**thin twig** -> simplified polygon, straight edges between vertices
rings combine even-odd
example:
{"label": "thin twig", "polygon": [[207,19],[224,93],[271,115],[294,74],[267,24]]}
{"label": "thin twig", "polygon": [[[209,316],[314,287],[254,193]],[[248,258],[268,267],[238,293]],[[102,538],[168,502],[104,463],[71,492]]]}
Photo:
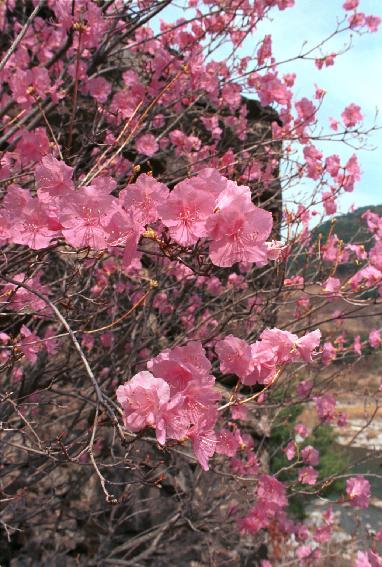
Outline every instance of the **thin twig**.
{"label": "thin twig", "polygon": [[0,72],[4,68],[7,62],[12,55],[16,50],[21,41],[25,35],[28,29],[35,18],[39,11],[45,3],[45,0],[40,0],[39,4],[35,8],[28,18],[25,24],[3,58],[0,63]]}

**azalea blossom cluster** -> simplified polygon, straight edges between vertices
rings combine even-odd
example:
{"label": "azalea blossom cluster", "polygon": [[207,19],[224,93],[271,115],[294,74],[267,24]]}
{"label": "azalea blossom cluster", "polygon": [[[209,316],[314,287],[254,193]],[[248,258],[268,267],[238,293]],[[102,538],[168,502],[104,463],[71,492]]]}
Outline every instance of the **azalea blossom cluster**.
{"label": "azalea blossom cluster", "polygon": [[250,345],[244,340],[230,335],[217,342],[216,349],[220,362],[220,368],[222,372],[236,374],[244,385],[261,384],[265,385],[270,383],[274,380],[278,370],[281,366],[294,361],[302,360],[308,363],[312,361],[312,354],[320,344],[321,333],[318,329],[298,338],[295,334],[277,329],[267,329],[260,334],[260,340],[256,341]]}
{"label": "azalea blossom cluster", "polygon": [[[218,416],[218,409],[216,403],[221,397],[218,391],[214,388],[215,378],[210,373],[211,365],[200,342],[191,342],[187,345],[164,351],[146,364],[149,371],[141,371],[117,389],[117,398],[123,409],[124,424],[131,431],[136,432],[152,426],[155,430],[158,442],[163,445],[168,438],[180,441],[191,439],[194,453],[203,468],[208,471],[208,459],[214,454],[217,443],[217,438],[214,429]],[[241,339],[231,336],[217,342],[215,348],[219,358],[221,371],[225,373],[233,373],[240,377],[243,384],[268,384],[275,377],[278,366],[298,359],[308,361],[312,361],[312,354],[319,345],[321,334],[319,330],[307,334],[300,339],[296,335],[277,329],[266,329],[261,336],[261,340],[249,345]],[[238,448],[239,442],[227,432],[220,433],[218,451],[235,456],[235,448],[231,454],[228,445]]]}
{"label": "azalea blossom cluster", "polygon": [[123,264],[127,268],[137,255],[137,244],[149,224],[161,220],[171,238],[182,247],[194,246],[202,237],[209,240],[209,256],[215,265],[228,268],[237,262],[265,265],[269,258],[276,259],[281,253],[281,244],[266,242],[272,230],[272,214],[252,204],[250,189],[227,179],[211,168],[203,169],[198,175],[177,184],[170,193],[166,186],[144,173],[133,183],[121,191],[118,198],[111,194],[117,185],[111,177],[97,176],[90,185],[86,185],[75,190],[72,178],[72,168],[51,155],[43,158],[35,171],[37,195],[33,198],[28,190],[10,184],[4,197],[1,213],[2,235],[3,240],[28,246],[36,250],[48,247],[53,239],[64,238],[67,243],[74,248],[88,247],[96,250],[103,250],[109,247],[123,247]]}

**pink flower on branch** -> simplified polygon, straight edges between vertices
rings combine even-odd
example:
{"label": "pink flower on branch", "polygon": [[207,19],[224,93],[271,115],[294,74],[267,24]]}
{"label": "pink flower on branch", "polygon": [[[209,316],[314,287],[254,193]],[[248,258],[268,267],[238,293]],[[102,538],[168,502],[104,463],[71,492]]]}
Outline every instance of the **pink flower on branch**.
{"label": "pink flower on branch", "polygon": [[14,219],[12,226],[9,230],[10,238],[14,243],[28,246],[33,249],[38,250],[49,246],[53,238],[60,236],[60,232],[61,226],[57,219],[50,214],[49,210],[36,198],[30,200]]}
{"label": "pink flower on branch", "polygon": [[349,478],[346,482],[346,493],[349,498],[351,503],[354,507],[363,508],[367,508],[369,504],[369,499],[371,494],[370,489],[370,482],[361,475]]}
{"label": "pink flower on branch", "polygon": [[378,329],[374,329],[370,331],[369,336],[369,343],[372,348],[378,348],[380,347],[382,343],[381,334],[379,330]]}
{"label": "pink flower on branch", "polygon": [[362,115],[360,106],[352,103],[346,107],[342,113],[341,116],[346,127],[349,128],[356,126],[357,123],[363,120],[363,115]]}
{"label": "pink flower on branch", "polygon": [[256,207],[251,203],[249,190],[229,185],[218,198],[214,214],[209,217],[206,224],[207,235],[210,240],[209,250],[211,259],[214,264],[221,267],[231,267],[235,262],[254,263],[264,266],[268,260],[268,249],[265,243],[271,232],[273,222],[271,213]]}
{"label": "pink flower on branch", "polygon": [[[125,427],[131,431],[136,432],[149,427],[155,428],[158,441],[163,445],[166,440],[166,422],[169,415],[172,415],[174,409],[181,404],[181,397],[177,396],[170,401],[170,388],[166,381],[160,378],[155,378],[150,372],[142,371],[134,376],[130,381],[118,387],[117,392],[117,399],[124,411],[123,419]],[[186,433],[187,427],[180,427],[179,438]],[[182,421],[178,419],[178,425]],[[174,435],[174,427],[172,432]]]}
{"label": "pink flower on branch", "polygon": [[139,153],[143,154],[150,157],[155,154],[159,150],[159,146],[155,138],[152,134],[142,134],[136,141],[136,147]]}
{"label": "pink flower on branch", "polygon": [[300,483],[305,484],[312,485],[316,484],[318,473],[312,466],[309,466],[299,469],[298,475],[298,479]]}
{"label": "pink flower on branch", "polygon": [[63,161],[59,161],[51,155],[46,155],[35,169],[35,177],[39,198],[45,202],[49,202],[51,198],[58,197],[66,197],[74,188],[72,177],[73,168],[66,165]]}
{"label": "pink flower on branch", "polygon": [[151,176],[143,174],[138,177],[136,182],[129,185],[119,193],[119,198],[124,208],[128,209],[133,208],[135,214],[138,214],[143,225],[155,222],[158,218],[158,207],[165,202],[169,194],[168,188],[164,184],[157,181]]}
{"label": "pink flower on branch", "polygon": [[220,370],[224,373],[231,373],[235,374],[241,378],[245,378],[250,373],[253,368],[251,349],[250,345],[243,340],[232,335],[228,335],[223,340],[216,342],[215,349],[220,361]]}
{"label": "pink flower on branch", "polygon": [[68,243],[75,248],[88,247],[95,249],[103,249],[107,247],[107,234],[105,227],[108,223],[112,215],[118,208],[116,198],[111,196],[95,185],[84,187],[73,193],[70,200],[61,199],[60,208],[58,213],[59,219],[63,227],[62,233]]}
{"label": "pink flower on branch", "polygon": [[158,206],[158,212],[164,225],[168,227],[170,236],[177,242],[183,246],[189,246],[196,243],[198,239],[207,235],[206,226],[206,220],[213,210],[213,203],[209,197],[208,194],[193,187],[192,179],[180,183],[173,189],[168,198],[163,204]]}

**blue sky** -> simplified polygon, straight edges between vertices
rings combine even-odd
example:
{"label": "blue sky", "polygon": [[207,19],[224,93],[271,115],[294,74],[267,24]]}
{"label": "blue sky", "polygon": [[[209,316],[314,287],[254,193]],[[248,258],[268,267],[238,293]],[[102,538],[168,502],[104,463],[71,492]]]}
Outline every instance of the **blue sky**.
{"label": "blue sky", "polygon": [[[334,66],[318,71],[312,62],[299,61],[283,65],[283,72],[297,72],[295,91],[297,98],[314,95],[315,84],[328,91],[319,116],[322,124],[327,127],[329,116],[339,117],[344,107],[351,102],[359,104],[363,111],[365,128],[373,126],[378,107],[381,115],[377,117],[377,125],[382,126],[382,27],[379,32],[360,36],[353,34],[352,41],[353,47],[338,58]],[[272,10],[272,20],[263,21],[252,39],[246,42],[241,51],[241,55],[251,55],[256,44],[266,33],[271,33],[273,40],[273,50],[276,60],[283,60],[296,55],[307,40],[307,46],[316,44],[333,31],[338,17],[342,18],[344,14],[342,6],[344,0],[296,0],[295,7],[284,11]],[[357,152],[360,160],[363,175],[354,192],[343,196],[340,201],[340,209],[343,213],[353,204],[360,206],[382,203],[382,130],[370,134],[367,143],[368,150],[362,149]],[[364,12],[382,17],[382,0],[361,0],[359,10]],[[354,150],[341,144],[330,142],[320,147],[326,152],[339,153],[344,160],[352,154]],[[184,15],[174,4],[160,14],[165,21],[172,21]],[[324,49],[324,54],[339,50],[344,46],[346,39],[344,35],[333,39]],[[214,55],[224,59],[225,54],[222,50]]]}
{"label": "blue sky", "polygon": [[[364,123],[367,128],[374,124],[376,111],[379,106],[381,113],[376,122],[382,125],[382,29],[377,33],[361,35],[353,34],[353,47],[338,58],[334,66],[319,71],[311,62],[299,61],[285,66],[286,71],[296,71],[298,76],[295,90],[296,96],[313,95],[315,83],[327,92],[320,116],[321,123],[326,124],[330,116],[338,117],[347,103],[354,102],[361,106],[365,118]],[[274,39],[273,48],[277,60],[286,59],[299,51],[304,40],[313,45],[332,31],[336,21],[336,15],[341,17],[343,0],[296,0],[296,6],[292,9],[276,13],[272,22],[266,22],[258,29],[259,33],[271,33]],[[382,203],[382,130],[370,134],[367,146],[376,148],[372,151],[362,150],[358,152],[363,174],[362,179],[353,193],[346,194],[341,198],[340,205],[342,212],[346,211],[353,203],[357,206]],[[366,13],[382,16],[382,0],[361,0],[360,9]],[[345,158],[355,151],[343,144],[321,144],[326,151],[336,152]],[[344,46],[345,36],[341,36],[332,41],[326,49],[335,51]]]}

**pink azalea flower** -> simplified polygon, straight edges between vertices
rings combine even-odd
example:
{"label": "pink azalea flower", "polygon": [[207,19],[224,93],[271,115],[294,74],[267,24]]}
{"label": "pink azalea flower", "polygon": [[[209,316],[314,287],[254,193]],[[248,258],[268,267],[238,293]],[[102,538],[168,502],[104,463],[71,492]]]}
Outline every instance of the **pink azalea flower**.
{"label": "pink azalea flower", "polygon": [[[220,393],[214,388],[215,378],[208,374],[211,365],[205,354],[200,342],[191,342],[186,346],[164,351],[155,358],[148,362],[148,367],[154,375],[165,380],[169,386],[171,395],[181,397],[180,409],[183,417],[191,427],[186,435],[192,440],[194,452],[203,468],[208,467],[208,459],[215,451],[216,438],[213,428],[217,418],[217,412],[216,403],[221,397]],[[177,422],[175,418],[167,420],[167,428]]]}
{"label": "pink azalea flower", "polygon": [[[260,337],[263,343],[266,343],[271,348],[275,349],[278,363],[284,363],[290,361],[292,356],[292,350],[294,345],[297,344],[298,339],[297,335],[291,333],[286,331],[275,328],[271,329],[266,329],[261,333]],[[316,334],[310,338],[308,338],[308,348],[310,344],[316,344],[317,340]],[[304,351],[304,343],[302,343],[302,348]]]}
{"label": "pink azalea flower", "polygon": [[122,259],[123,268],[128,268],[133,264],[134,260],[138,259],[140,255],[137,250],[137,246],[140,236],[144,230],[143,225],[138,222],[139,221],[134,214],[134,211],[130,210],[126,213],[123,209],[117,210],[111,217],[108,222],[104,227],[104,234],[108,246],[115,247],[123,246],[124,248]]}
{"label": "pink azalea flower", "polygon": [[313,552],[313,549],[311,545],[302,545],[297,548],[296,552],[296,556],[299,560],[303,561],[311,556]]}
{"label": "pink azalea flower", "polygon": [[305,467],[302,467],[298,472],[298,479],[300,483],[305,484],[312,485],[316,484],[318,473],[313,467],[309,466]]}
{"label": "pink azalea flower", "polygon": [[364,13],[360,12],[357,12],[353,14],[348,18],[349,26],[351,29],[355,29],[363,27],[366,23],[366,18]]}
{"label": "pink azalea flower", "polygon": [[295,107],[297,112],[298,118],[307,124],[314,122],[317,109],[311,101],[305,97],[295,103]]}
{"label": "pink azalea flower", "polygon": [[270,34],[266,34],[268,35],[265,35],[263,40],[257,52],[257,62],[259,66],[262,66],[268,58],[269,59],[272,55],[272,38]]}
{"label": "pink azalea flower", "polygon": [[309,380],[302,380],[297,386],[297,393],[299,397],[303,398],[308,397],[313,387],[313,381]]}
{"label": "pink azalea flower", "polygon": [[[177,396],[170,400],[170,388],[166,381],[159,378],[155,378],[150,372],[142,371],[137,374],[128,382],[118,387],[117,392],[117,399],[124,411],[123,419],[125,427],[132,431],[139,431],[147,427],[152,427],[156,429],[156,435],[158,440],[161,444],[165,443],[166,437],[169,433],[166,429],[170,429],[170,434],[176,438],[180,438],[187,432],[187,423],[181,413],[175,411],[181,404],[182,398]],[[178,428],[170,426],[177,420]]]}
{"label": "pink azalea flower", "polygon": [[169,234],[175,241],[184,246],[189,246],[196,243],[200,237],[207,236],[206,227],[206,221],[213,209],[213,203],[208,193],[198,190],[193,187],[192,179],[189,179],[177,184],[165,202],[158,207],[158,212],[162,220],[163,224],[169,228]]}
{"label": "pink azalea flower", "polygon": [[247,419],[248,415],[248,408],[243,404],[236,404],[230,407],[231,415],[232,419],[235,420],[243,420]]}
{"label": "pink azalea flower", "polygon": [[341,164],[340,158],[337,154],[333,154],[333,155],[328,156],[325,161],[325,167],[329,174],[334,178],[336,178],[339,172]]}
{"label": "pink azalea flower", "polygon": [[21,136],[16,146],[15,151],[16,155],[18,155],[22,165],[33,161],[40,162],[42,157],[49,153],[50,149],[49,140],[45,128],[37,128],[32,131],[19,131]]}
{"label": "pink azalea flower", "polygon": [[[367,253],[363,245],[347,244],[346,249],[354,253],[357,259],[362,260],[366,260],[367,258]],[[372,251],[370,249],[370,255],[372,255]],[[370,257],[371,264],[373,262]],[[381,266],[382,268],[382,263]]]}
{"label": "pink azalea flower", "polygon": [[287,445],[285,449],[283,449],[284,452],[288,460],[289,461],[290,461],[295,457],[296,453],[296,444],[294,441],[290,441]]}
{"label": "pink azalea flower", "polygon": [[269,511],[277,511],[287,506],[288,502],[285,486],[273,476],[264,474],[260,476],[256,495],[257,497],[257,501],[263,503],[267,507]]}
{"label": "pink azalea flower", "polygon": [[247,375],[241,378],[242,383],[246,385],[252,385],[257,383],[262,384],[268,384],[276,374],[277,350],[265,341],[257,341],[251,345],[251,351],[253,370]]}
{"label": "pink azalea flower", "polygon": [[102,103],[106,102],[110,94],[112,89],[112,84],[102,77],[93,77],[95,78],[88,79],[84,86],[84,90],[88,92],[97,102]]}
{"label": "pink azalea flower", "polygon": [[332,506],[329,506],[328,509],[323,512],[322,517],[326,524],[329,525],[333,525],[334,523],[334,517],[333,510]]}
{"label": "pink azalea flower", "polygon": [[270,513],[268,513],[267,509],[260,505],[256,505],[250,509],[245,517],[239,520],[239,525],[241,530],[247,533],[254,534],[258,533],[260,530],[266,528],[269,524],[272,518]]}
{"label": "pink azalea flower", "polygon": [[324,66],[327,67],[334,65],[336,55],[337,54],[333,53],[331,54],[326,56],[315,60],[315,64],[318,69],[322,69]]}
{"label": "pink azalea flower", "polygon": [[382,272],[374,267],[369,265],[357,272],[349,281],[352,289],[356,292],[361,286],[372,287],[379,285],[382,281]]}
{"label": "pink azalea flower", "polygon": [[324,366],[325,366],[329,365],[332,361],[336,359],[337,354],[337,350],[336,349],[332,344],[332,343],[328,341],[324,343],[322,351],[322,362]]}
{"label": "pink azalea flower", "polygon": [[229,457],[234,457],[237,452],[239,448],[239,442],[237,436],[232,432],[226,429],[223,429],[218,432],[217,437],[216,451],[217,453],[225,455]]}
{"label": "pink azalea flower", "polygon": [[63,227],[62,233],[68,243],[75,248],[88,247],[95,249],[103,249],[107,247],[107,234],[105,227],[116,210],[112,205],[118,202],[113,196],[106,194],[95,185],[91,186],[83,187],[79,190],[74,192],[69,202],[62,198],[58,214],[59,219]]}
{"label": "pink azalea flower", "polygon": [[354,339],[353,348],[354,352],[359,356],[363,355],[362,354],[362,345],[361,340],[359,335],[357,335]]}
{"label": "pink azalea flower", "polygon": [[374,329],[370,331],[369,336],[369,343],[372,348],[378,348],[381,346],[382,342],[380,331],[378,329]]}
{"label": "pink azalea flower", "polygon": [[209,246],[211,261],[216,265],[222,267],[231,267],[235,262],[254,263],[261,265],[266,265],[268,259],[265,241],[270,235],[273,222],[271,213],[253,206],[245,207],[242,197],[234,200],[227,199],[226,204],[223,197],[215,214],[210,216],[206,225],[208,236],[211,241]]}
{"label": "pink azalea flower", "polygon": [[27,328],[25,325],[22,325],[20,332],[22,338],[19,342],[19,348],[26,358],[29,363],[33,364],[37,362],[37,353],[42,349],[42,344],[38,336]]}
{"label": "pink azalea flower", "polygon": [[211,364],[205,355],[204,349],[199,341],[190,341],[186,346],[169,349],[163,351],[156,357],[150,360],[147,365],[149,369],[154,375],[162,377],[170,384],[172,395],[184,390],[189,382],[193,379],[209,376],[209,372],[211,368]]}
{"label": "pink azalea flower", "polygon": [[[23,288],[11,283],[7,283],[2,289],[1,294],[5,296],[8,300],[8,304],[14,311],[21,312],[34,312],[41,314],[49,309],[44,301],[31,292]],[[24,272],[13,276],[14,281],[25,283],[33,289],[45,295],[49,295],[50,291],[48,287],[40,282],[41,274],[39,273],[35,274],[32,278],[26,278]]]}
{"label": "pink azalea flower", "polygon": [[176,359],[165,351],[153,359],[148,361],[147,365],[150,371],[152,371],[154,375],[164,378],[170,386],[172,395],[180,392],[184,390],[189,382],[193,380],[193,368]]}
{"label": "pink azalea flower", "polygon": [[317,329],[317,330],[308,333],[302,337],[298,339],[295,343],[296,348],[299,355],[305,362],[312,362],[312,354],[319,346],[321,338],[321,331]]}
{"label": "pink azalea flower", "polygon": [[7,214],[11,218],[16,217],[20,214],[20,210],[24,209],[28,205],[34,201],[29,191],[13,184],[8,187],[3,199],[2,204]]}
{"label": "pink azalea flower", "polygon": [[357,156],[354,153],[349,159],[345,165],[345,169],[344,173],[340,174],[337,179],[338,184],[343,186],[344,190],[351,193],[354,189],[355,183],[361,179],[361,172]]}
{"label": "pink azalea flower", "polygon": [[336,199],[332,192],[328,191],[330,192],[323,192],[322,195],[322,201],[325,211],[326,215],[331,215],[336,213],[337,209]]}
{"label": "pink azalea flower", "polygon": [[309,531],[306,525],[298,523],[295,527],[295,536],[298,541],[305,541],[309,539]]}
{"label": "pink azalea flower", "polygon": [[184,399],[183,404],[183,408],[187,415],[191,423],[196,424],[203,418],[207,418],[212,424],[212,421],[216,421],[217,416],[216,411],[216,403],[221,397],[220,393],[214,388],[215,382],[215,378],[212,376],[205,376],[189,381],[181,394]]}
{"label": "pink azalea flower", "polygon": [[323,291],[328,294],[330,294],[330,297],[334,297],[334,296],[338,295],[341,287],[341,281],[337,278],[331,276],[324,282],[323,287]]}
{"label": "pink azalea flower", "polygon": [[0,332],[0,341],[3,345],[8,343],[11,339],[11,338],[8,334],[4,332]]}
{"label": "pink azalea flower", "polygon": [[309,465],[316,466],[319,464],[319,451],[312,446],[308,445],[302,449],[301,454],[303,460],[305,464]]}
{"label": "pink azalea flower", "polygon": [[362,115],[360,106],[356,105],[357,104],[352,103],[345,108],[341,115],[342,119],[346,128],[350,128],[356,126],[357,123],[363,120],[363,115]]}
{"label": "pink azalea flower", "polygon": [[370,16],[366,16],[365,20],[369,31],[373,33],[373,32],[377,32],[380,26],[382,20],[379,16],[369,15]]}
{"label": "pink azalea flower", "polygon": [[334,416],[334,413],[336,405],[336,401],[334,397],[329,394],[325,394],[325,395],[315,398],[314,399],[316,406],[317,415],[322,423],[326,423],[332,421]]}
{"label": "pink azalea flower", "polygon": [[56,218],[52,217],[46,207],[36,198],[30,200],[14,219],[10,232],[10,237],[14,243],[25,245],[37,250],[48,247],[52,239],[59,236],[61,226]]}
{"label": "pink azalea flower", "polygon": [[[370,550],[367,551],[358,551],[354,567],[382,567],[382,559]],[[377,560],[374,558],[377,557]]]}
{"label": "pink azalea flower", "polygon": [[43,344],[46,350],[49,355],[54,355],[57,353],[58,349],[58,341],[53,338],[56,335],[56,331],[52,325],[50,325],[46,330],[44,334]]}
{"label": "pink azalea flower", "polygon": [[251,346],[243,340],[232,335],[228,335],[224,339],[217,342],[215,346],[215,350],[219,358],[221,372],[235,374],[241,378],[243,378],[249,374],[253,368],[253,365],[251,361]]}
{"label": "pink azalea flower", "polygon": [[369,504],[370,492],[370,484],[368,480],[360,475],[347,479],[346,484],[346,492],[349,498],[351,503],[354,507],[363,508],[367,508]]}
{"label": "pink azalea flower", "polygon": [[263,475],[259,478],[258,491],[258,495],[256,505],[250,509],[246,517],[239,520],[239,524],[242,530],[250,533],[255,534],[260,530],[267,527],[277,514],[279,514],[285,506],[284,501],[284,488],[282,484],[274,478],[267,475]]}
{"label": "pink azalea flower", "polygon": [[155,427],[157,418],[159,412],[168,402],[170,398],[170,389],[168,384],[163,380],[159,378],[155,378],[150,372],[142,371],[137,374],[128,382],[119,386],[116,393],[117,399],[124,411],[124,423],[127,428],[133,431],[139,431],[148,426]]}
{"label": "pink azalea flower", "polygon": [[313,537],[316,542],[322,544],[327,542],[331,540],[332,534],[332,530],[331,526],[326,525],[318,527],[314,530],[314,534]]}
{"label": "pink azalea flower", "polygon": [[[216,169],[212,168],[206,168],[199,170],[197,176],[192,177],[191,181],[194,188],[203,191],[208,194],[209,198],[218,199],[223,192],[224,189],[232,185],[238,187],[236,184],[220,174]],[[215,206],[219,206],[218,204]]]}
{"label": "pink azalea flower", "polygon": [[223,131],[222,130],[219,126],[219,121],[217,116],[204,116],[206,117],[201,116],[201,121],[206,129],[211,133],[213,139],[215,140],[219,140]]}
{"label": "pink azalea flower", "polygon": [[146,174],[141,174],[136,182],[129,185],[121,191],[119,197],[123,205],[127,209],[133,206],[135,214],[139,214],[139,218],[143,225],[154,222],[158,219],[158,206],[166,200],[169,194],[168,188],[163,184],[156,181],[153,177]]}
{"label": "pink azalea flower", "polygon": [[[369,260],[372,265],[379,270],[382,270],[382,242],[378,240],[370,250],[369,253]],[[364,257],[360,259],[366,259],[367,255],[363,249],[364,255]]]}
{"label": "pink azalea flower", "polygon": [[150,157],[155,154],[159,150],[159,146],[155,138],[152,134],[142,134],[136,141],[136,147],[138,152],[145,155]]}
{"label": "pink azalea flower", "polygon": [[269,260],[277,260],[282,257],[283,257],[283,253],[287,251],[287,247],[285,246],[279,241],[272,240],[271,242],[265,242],[265,244],[267,248],[267,256]]}
{"label": "pink azalea flower", "polygon": [[314,180],[319,180],[323,172],[323,166],[322,161],[323,155],[314,145],[310,144],[305,146],[303,152],[306,164],[306,173],[308,177]]}
{"label": "pink azalea flower", "polygon": [[178,395],[170,399],[170,400],[159,414],[156,424],[156,436],[159,443],[163,445],[165,444],[167,438],[178,440],[184,439],[188,436],[189,426],[189,420],[183,408],[183,401],[182,396]]}
{"label": "pink azalea flower", "polygon": [[347,425],[348,421],[347,414],[343,412],[339,412],[336,417],[336,420],[337,426],[341,427],[345,427]]}
{"label": "pink azalea flower", "polygon": [[275,102],[281,105],[289,105],[292,95],[290,88],[278,77],[277,72],[272,71],[261,75],[258,73],[252,73],[248,78],[248,86],[256,88],[261,104],[266,106]]}
{"label": "pink azalea flower", "polygon": [[303,439],[307,436],[308,433],[307,428],[304,424],[300,423],[295,425],[294,430],[297,435]]}
{"label": "pink azalea flower", "polygon": [[200,421],[191,428],[188,433],[188,436],[191,440],[194,454],[204,471],[209,470],[208,460],[214,455],[216,447],[216,435],[213,429],[213,425],[208,418]]}
{"label": "pink azalea flower", "polygon": [[359,4],[359,0],[346,0],[343,5],[344,10],[351,11],[349,10],[353,10],[357,8]]}
{"label": "pink azalea flower", "polygon": [[241,89],[240,85],[232,82],[224,85],[222,89],[221,97],[224,102],[230,107],[230,109],[234,110],[240,106],[241,100]]}
{"label": "pink azalea flower", "polygon": [[117,397],[125,412],[124,417],[125,426],[136,432],[147,426],[155,427],[157,438],[161,444],[165,443],[166,437],[179,440],[187,437],[191,440],[194,452],[202,468],[208,471],[208,459],[215,453],[216,439],[214,428],[217,417],[216,403],[221,397],[219,392],[214,388],[215,378],[208,374],[211,364],[205,354],[200,342],[191,342],[186,346],[167,350],[148,362],[147,366],[153,373],[142,371],[117,390]]}
{"label": "pink azalea flower", "polygon": [[15,73],[10,77],[9,84],[14,98],[19,104],[28,105],[34,104],[35,100],[31,93],[30,95],[28,90],[33,89],[34,97],[39,96],[44,99],[49,92],[51,87],[48,70],[43,67],[37,66],[27,70],[17,69]]}
{"label": "pink azalea flower", "polygon": [[372,549],[368,550],[368,557],[372,567],[382,567],[382,557],[372,550],[370,550]]}
{"label": "pink azalea flower", "polygon": [[198,151],[201,146],[201,141],[198,137],[194,136],[188,136],[181,131],[176,129],[170,132],[169,137],[171,142],[175,147],[175,151],[176,155],[189,154],[194,150]]}
{"label": "pink azalea flower", "polygon": [[35,178],[38,190],[39,198],[45,202],[49,202],[50,197],[61,197],[65,196],[74,189],[72,177],[73,168],[66,165],[63,161],[59,161],[51,155],[46,155],[35,169]]}

